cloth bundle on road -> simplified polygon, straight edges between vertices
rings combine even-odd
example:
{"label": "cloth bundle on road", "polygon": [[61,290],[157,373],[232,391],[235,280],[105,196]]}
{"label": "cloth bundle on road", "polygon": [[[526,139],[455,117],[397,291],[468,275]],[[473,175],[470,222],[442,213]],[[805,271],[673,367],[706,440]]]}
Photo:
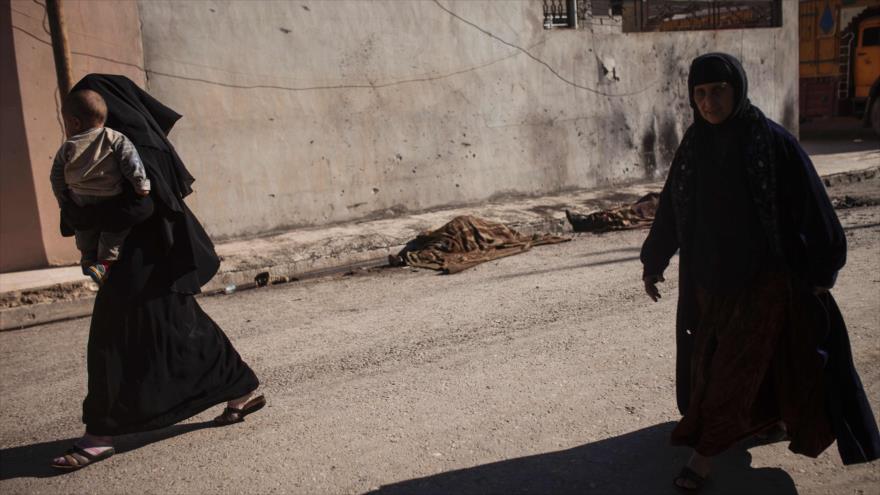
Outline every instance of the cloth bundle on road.
{"label": "cloth bundle on road", "polygon": [[421,233],[414,240],[410,241],[400,253],[388,256],[391,266],[409,265],[415,267],[434,269],[449,274],[460,272],[481,263],[527,251],[538,245],[566,242],[571,239],[545,234],[524,235],[504,225],[472,216],[458,216],[438,229]]}
{"label": "cloth bundle on road", "polygon": [[656,193],[649,193],[632,204],[610,209],[602,210],[585,215],[571,212],[566,209],[566,217],[575,232],[605,232],[613,230],[623,230],[650,227],[654,219],[659,202],[660,195]]}

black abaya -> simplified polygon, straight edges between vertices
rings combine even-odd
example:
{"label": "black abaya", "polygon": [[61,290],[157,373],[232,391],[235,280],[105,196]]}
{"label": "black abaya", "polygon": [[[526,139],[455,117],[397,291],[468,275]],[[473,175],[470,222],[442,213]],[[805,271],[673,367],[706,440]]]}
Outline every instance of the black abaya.
{"label": "black abaya", "polygon": [[[703,413],[693,366],[713,350],[712,345],[699,345],[699,332],[706,332],[701,320],[710,317],[710,337],[757,327],[748,320],[764,305],[783,304],[779,291],[754,302],[737,294],[756,288],[747,282],[757,273],[776,270],[784,274],[792,295],[791,322],[779,317],[782,334],[764,334],[765,348],[782,347],[794,360],[771,358],[775,367],[790,375],[785,388],[774,393],[814,399],[805,386],[825,397],[820,405],[805,399],[802,404],[814,404],[792,414],[780,411],[782,419],[807,417],[811,420],[793,426],[791,450],[815,456],[829,441],[820,436],[829,420],[844,465],[880,459],[880,432],[852,359],[846,325],[830,292],[813,295],[814,288],[831,288],[846,259],[846,237],[811,161],[794,137],[751,105],[747,97],[747,78],[740,62],[730,55],[713,53],[698,57],[691,66],[688,91],[692,96],[695,82],[695,68],[710,60],[723,61],[734,75],[735,107],[727,122],[713,127],[703,120],[692,97],[695,122],[687,131],[671,165],[652,228],[640,251],[645,276],[661,276],[675,252],[680,251],[679,292],[676,325],[677,362],[676,367],[677,403],[690,428],[682,428],[680,439],[693,436],[692,447],[704,446],[706,455],[714,454],[731,439],[706,447],[710,442],[697,439],[706,421],[694,421],[686,416]],[[724,130],[737,133],[733,154],[746,179],[743,185],[738,177],[725,177],[723,168],[730,157],[708,146],[712,134]],[[742,367],[732,380],[715,385],[721,399],[743,392],[738,386],[762,374],[767,384],[771,375]],[[727,231],[709,226],[705,216],[712,213],[717,198],[736,193],[737,197],[725,201],[726,215],[714,214]],[[728,312],[744,314],[743,306],[753,311],[736,321],[718,321],[716,307]],[[700,311],[699,291],[709,289],[711,311]],[[782,409],[794,402],[783,397],[776,404]],[[747,355],[749,365],[757,359],[754,352]],[[717,174],[715,181],[705,181],[706,174]],[[732,296],[719,289],[738,289]],[[746,349],[736,340],[734,350]],[[713,425],[722,415],[715,413]]]}
{"label": "black abaya", "polygon": [[129,190],[114,211],[95,207],[80,208],[65,203],[62,218],[111,230],[126,223],[133,226],[124,244],[120,259],[114,263],[95,300],[88,345],[88,393],[83,406],[83,419],[88,433],[96,435],[116,435],[163,428],[192,416],[212,406],[244,395],[256,389],[259,382],[252,370],[244,363],[221,329],[201,309],[193,296],[216,272],[220,264],[209,237],[183,201],[193,180],[165,135],[180,116],[154,99],[125,77],[93,74],[85,77],[73,89],[92,89],[103,96],[108,105],[108,126],[126,135],[136,145],[154,188],[150,198],[138,198]]}

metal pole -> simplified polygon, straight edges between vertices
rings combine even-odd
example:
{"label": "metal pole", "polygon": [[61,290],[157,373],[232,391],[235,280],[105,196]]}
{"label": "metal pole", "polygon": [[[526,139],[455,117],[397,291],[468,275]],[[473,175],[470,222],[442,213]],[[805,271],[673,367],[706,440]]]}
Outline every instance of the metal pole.
{"label": "metal pole", "polygon": [[49,22],[52,45],[58,85],[62,98],[67,95],[72,87],[71,56],[64,21],[62,9],[62,0],[46,0],[46,8]]}
{"label": "metal pole", "polygon": [[578,15],[577,8],[577,0],[567,0],[567,4],[568,26],[571,28],[577,28],[577,20]]}

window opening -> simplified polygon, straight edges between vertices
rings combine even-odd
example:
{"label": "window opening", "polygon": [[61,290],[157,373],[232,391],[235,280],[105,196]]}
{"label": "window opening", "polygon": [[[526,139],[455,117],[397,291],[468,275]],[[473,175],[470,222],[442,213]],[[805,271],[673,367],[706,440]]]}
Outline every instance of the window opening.
{"label": "window opening", "polygon": [[677,31],[735,29],[773,27],[780,27],[782,23],[781,6],[783,0],[625,0],[623,7],[624,25],[626,31]]}
{"label": "window opening", "polygon": [[599,19],[603,19],[597,23],[605,24],[610,19],[616,19],[619,25],[625,0],[543,0],[544,20],[545,29],[560,28],[577,28],[579,23],[592,23]]}
{"label": "window opening", "polygon": [[880,46],[880,27],[870,27],[865,29],[862,33],[861,47],[876,46]]}

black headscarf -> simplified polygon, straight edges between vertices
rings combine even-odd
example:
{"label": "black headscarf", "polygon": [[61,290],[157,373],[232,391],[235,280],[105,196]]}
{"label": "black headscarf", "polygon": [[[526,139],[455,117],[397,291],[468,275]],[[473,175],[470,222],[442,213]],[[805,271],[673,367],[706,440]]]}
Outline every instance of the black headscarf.
{"label": "black headscarf", "polygon": [[[693,138],[689,142],[692,164],[696,167],[691,195],[693,199],[691,210],[693,225],[690,241],[695,254],[694,277],[698,284],[706,290],[723,293],[738,290],[747,285],[769,258],[769,246],[760,221],[747,174],[746,164],[750,159],[745,152],[753,136],[751,131],[756,110],[748,100],[748,80],[742,65],[734,56],[721,53],[710,53],[698,57],[692,62],[688,78],[689,100],[694,113]],[[731,115],[723,123],[711,124],[703,118],[694,99],[694,89],[696,85],[725,82],[733,88],[734,103]]]}
{"label": "black headscarf", "polygon": [[219,261],[210,238],[184,202],[184,198],[191,193],[194,180],[166,136],[181,115],[159,102],[126,77],[117,75],[89,74],[75,85],[73,90],[91,89],[100,94],[106,102],[108,110],[106,126],[122,133],[134,144],[143,162],[152,187],[150,197],[140,197],[124,184],[125,193],[108,203],[95,206],[79,207],[68,200],[62,207],[62,232],[66,231],[64,221],[77,228],[96,228],[111,231],[134,227],[126,241],[121,259],[115,263],[107,286],[115,291],[128,294],[140,294],[147,290],[160,292],[168,289],[182,293],[196,293],[219,269]]}
{"label": "black headscarf", "polygon": [[688,91],[690,104],[694,114],[694,123],[700,125],[711,125],[702,118],[693,96],[695,86],[703,84],[718,82],[726,82],[734,88],[734,108],[732,113],[722,125],[747,117],[754,110],[748,98],[748,81],[746,73],[738,59],[729,54],[721,53],[708,53],[695,58],[691,64],[688,79]]}
{"label": "black headscarf", "polygon": [[181,200],[192,192],[191,186],[194,180],[166,136],[181,116],[154,98],[125,76],[101,74],[89,74],[77,83],[71,91],[88,89],[95,91],[103,97],[107,105],[108,115],[106,126],[122,133],[139,149],[146,147],[171,154],[174,167],[148,170],[151,181],[155,184],[154,178],[160,178],[154,189],[160,200],[169,208],[178,212],[182,211]]}

